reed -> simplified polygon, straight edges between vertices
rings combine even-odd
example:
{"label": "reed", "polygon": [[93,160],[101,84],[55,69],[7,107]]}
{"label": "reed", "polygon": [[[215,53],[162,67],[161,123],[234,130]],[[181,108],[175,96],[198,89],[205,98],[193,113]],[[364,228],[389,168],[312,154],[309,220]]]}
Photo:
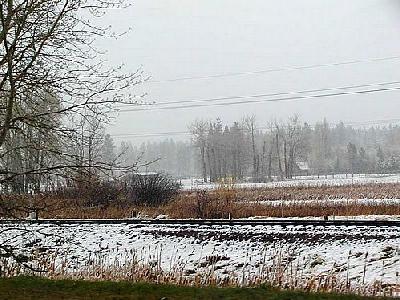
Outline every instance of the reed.
{"label": "reed", "polygon": [[[55,251],[44,253],[34,249],[30,256],[31,260],[29,266],[24,266],[9,258],[3,257],[0,260],[1,277],[28,276],[39,276],[51,279],[61,279],[107,281],[125,281],[200,287],[205,286],[234,287],[255,287],[266,285],[287,290],[301,290],[311,292],[326,293],[355,294],[365,296],[384,296],[393,297],[400,296],[400,284],[387,285],[378,280],[367,284],[364,279],[352,279],[349,273],[352,254],[349,252],[345,279],[341,277],[338,270],[334,265],[329,272],[310,275],[303,272],[306,261],[305,257],[295,257],[294,252],[281,246],[278,242],[272,249],[264,249],[263,257],[257,268],[249,268],[252,263],[251,255],[246,255],[246,263],[241,267],[231,272],[221,271],[220,264],[226,261],[224,254],[215,252],[210,256],[201,257],[195,269],[189,269],[186,262],[176,257],[172,258],[168,261],[163,260],[163,246],[147,247],[129,251],[120,249],[115,253],[91,253],[88,258],[84,260],[68,255],[67,251],[63,253]],[[366,263],[364,269],[368,268]]]}
{"label": "reed", "polygon": [[[333,186],[309,186],[262,188],[245,188],[239,189],[232,185],[223,184],[213,191],[182,191],[170,203],[156,207],[140,206],[135,205],[125,199],[120,199],[104,204],[93,205],[82,199],[58,198],[54,195],[47,195],[25,196],[17,195],[1,196],[0,201],[0,215],[21,218],[25,218],[32,211],[37,211],[40,218],[62,218],[103,219],[112,218],[121,219],[139,215],[153,217],[160,215],[167,215],[173,218],[242,218],[256,216],[272,217],[339,216],[378,215],[400,215],[400,205],[389,201],[372,202],[367,203],[362,201],[336,202],[330,200],[335,199],[400,199],[400,184],[377,184]],[[278,201],[287,201],[287,203],[277,205]]]}

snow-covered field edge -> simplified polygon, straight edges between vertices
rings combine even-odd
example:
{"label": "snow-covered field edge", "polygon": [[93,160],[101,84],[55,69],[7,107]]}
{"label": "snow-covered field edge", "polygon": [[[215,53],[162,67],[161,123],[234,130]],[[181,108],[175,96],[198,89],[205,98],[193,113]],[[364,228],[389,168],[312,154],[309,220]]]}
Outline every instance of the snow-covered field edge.
{"label": "snow-covered field edge", "polygon": [[[309,187],[320,186],[337,186],[357,184],[400,183],[400,174],[353,174],[355,175],[347,174],[336,174],[338,175],[316,176],[298,176],[294,179],[280,180],[276,180],[272,182],[262,183],[253,183],[249,182],[239,183],[234,183],[233,186],[237,188],[259,188],[282,187],[311,186]],[[194,178],[190,179],[184,179],[180,180],[183,190],[189,191],[192,190],[210,190],[218,188],[221,185],[217,183],[204,183],[202,179]]]}
{"label": "snow-covered field edge", "polygon": [[[320,227],[288,226],[213,226],[153,225],[102,225],[86,224],[84,225],[31,225],[27,228],[13,225],[2,225],[2,230],[7,230],[7,237],[0,235],[2,245],[6,242],[23,257],[34,258],[34,267],[50,269],[48,276],[55,278],[72,278],[130,280],[143,280],[143,276],[147,276],[149,280],[193,285],[212,284],[245,286],[266,283],[285,288],[344,291],[371,295],[386,292],[396,296],[400,286],[400,228]],[[33,272],[28,269],[17,268],[12,263],[12,258],[2,258],[0,262],[4,276],[7,271],[11,276],[18,272]],[[22,234],[26,229],[30,231],[30,235]]]}

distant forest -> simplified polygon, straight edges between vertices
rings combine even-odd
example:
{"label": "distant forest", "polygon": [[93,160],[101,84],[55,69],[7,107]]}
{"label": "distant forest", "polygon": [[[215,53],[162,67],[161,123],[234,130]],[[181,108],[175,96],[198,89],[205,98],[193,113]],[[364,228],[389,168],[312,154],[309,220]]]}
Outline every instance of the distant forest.
{"label": "distant forest", "polygon": [[232,124],[225,124],[220,118],[212,121],[198,120],[189,126],[191,137],[190,141],[176,141],[171,138],[156,142],[143,143],[139,146],[134,146],[128,142],[122,142],[120,149],[123,160],[129,163],[133,163],[138,160],[147,167],[142,167],[141,171],[149,171],[166,172],[178,178],[198,177],[213,182],[226,178],[231,178],[237,180],[251,180],[255,182],[271,181],[275,178],[290,179],[297,175],[321,175],[345,173],[397,173],[400,169],[400,126],[396,125],[362,128],[357,128],[340,123],[332,125],[325,120],[312,125],[300,121],[299,117],[295,116],[283,122],[270,122],[262,126],[254,117],[246,117]]}

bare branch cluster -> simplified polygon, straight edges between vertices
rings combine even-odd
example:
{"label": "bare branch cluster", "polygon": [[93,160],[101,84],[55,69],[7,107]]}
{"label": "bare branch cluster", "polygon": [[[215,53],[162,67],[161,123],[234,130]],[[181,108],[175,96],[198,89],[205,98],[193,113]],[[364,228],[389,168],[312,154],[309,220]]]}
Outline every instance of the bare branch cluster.
{"label": "bare branch cluster", "polygon": [[[114,110],[114,104],[125,102],[134,103],[136,98],[131,96],[130,89],[142,81],[142,74],[140,70],[130,73],[124,73],[121,66],[109,68],[102,60],[102,53],[95,48],[96,39],[103,36],[116,37],[110,26],[95,26],[95,19],[105,14],[107,10],[123,8],[131,3],[123,0],[0,0],[0,183],[10,185],[25,186],[22,191],[26,190],[27,181],[38,182],[37,176],[65,175],[64,169],[89,168],[111,168],[111,160],[106,163],[98,159],[98,165],[93,158],[93,147],[99,148],[105,134],[99,134],[95,145],[93,135],[89,130],[103,132],[105,123],[109,122],[109,113]],[[72,150],[77,148],[77,141],[90,148],[88,156]]]}

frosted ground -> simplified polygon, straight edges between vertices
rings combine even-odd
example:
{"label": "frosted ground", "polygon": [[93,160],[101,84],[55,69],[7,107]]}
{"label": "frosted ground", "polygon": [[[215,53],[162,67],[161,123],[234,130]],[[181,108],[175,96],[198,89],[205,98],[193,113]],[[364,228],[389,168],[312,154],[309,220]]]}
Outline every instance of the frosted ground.
{"label": "frosted ground", "polygon": [[329,207],[330,206],[335,206],[339,205],[343,206],[354,205],[400,205],[400,199],[370,199],[366,198],[362,199],[347,199],[342,198],[338,199],[334,199],[312,200],[278,200],[256,201],[248,201],[245,203],[253,203],[262,204],[266,206],[279,207],[285,207],[295,205],[306,205],[317,206],[317,205]]}
{"label": "frosted ground", "polygon": [[340,281],[349,280],[353,286],[372,285],[377,282],[390,285],[400,284],[400,228],[383,227],[379,228],[354,227],[268,226],[206,226],[174,225],[129,225],[125,224],[109,225],[86,224],[82,225],[30,225],[29,229],[33,229],[37,232],[33,235],[21,235],[23,227],[16,228],[10,225],[1,225],[2,230],[8,229],[7,234],[0,235],[0,243],[8,242],[22,253],[29,254],[38,250],[45,253],[56,253],[68,261],[68,270],[72,273],[84,268],[93,263],[94,257],[100,258],[102,264],[120,266],[135,258],[140,263],[150,265],[159,263],[163,271],[180,270],[187,276],[212,272],[219,277],[236,276],[239,282],[246,284],[246,280],[252,276],[260,276],[270,267],[279,263],[285,272],[290,272],[299,278],[308,279],[313,277],[334,276]]}
{"label": "frosted ground", "polygon": [[[278,180],[267,183],[237,183],[233,186],[240,188],[251,188],[274,187],[311,186],[321,186],[325,185],[332,186],[336,186],[358,184],[385,183],[400,183],[400,174],[356,174],[353,176],[349,174],[337,174],[339,175],[317,176],[298,176],[293,179],[280,181]],[[217,188],[220,184],[210,183],[205,183],[200,179],[185,179],[181,181],[184,190],[208,190]]]}
{"label": "frosted ground", "polygon": [[[21,253],[29,255],[40,252],[46,256],[56,255],[55,264],[56,271],[66,265],[66,271],[72,276],[98,263],[117,268],[130,263],[134,260],[145,266],[155,266],[166,272],[180,272],[187,277],[203,276],[208,273],[220,278],[235,278],[238,283],[246,285],[255,278],[270,278],[272,272],[285,272],[286,277],[308,282],[314,278],[334,278],[339,282],[349,282],[355,288],[363,286],[400,286],[400,227],[355,227],[335,226],[327,227],[297,226],[215,226],[119,224],[111,225],[86,224],[82,225],[63,225],[37,224],[29,225],[30,234],[25,234],[23,225],[3,224],[0,228],[0,244],[10,244]],[[237,184],[238,187],[308,186],[377,183],[400,183],[400,175],[358,175],[354,176],[336,175],[335,178],[300,177],[293,180],[260,184]],[[369,204],[400,204],[400,199],[324,199],[324,205]],[[213,184],[202,184],[196,180],[182,180],[185,190],[198,189],[215,189],[218,185]],[[389,219],[398,220],[399,216],[359,216],[355,217],[336,217],[336,219]],[[277,205],[281,206],[302,204],[304,201],[282,201],[264,202],[265,205]],[[318,200],[307,200],[310,205],[319,204]]]}

